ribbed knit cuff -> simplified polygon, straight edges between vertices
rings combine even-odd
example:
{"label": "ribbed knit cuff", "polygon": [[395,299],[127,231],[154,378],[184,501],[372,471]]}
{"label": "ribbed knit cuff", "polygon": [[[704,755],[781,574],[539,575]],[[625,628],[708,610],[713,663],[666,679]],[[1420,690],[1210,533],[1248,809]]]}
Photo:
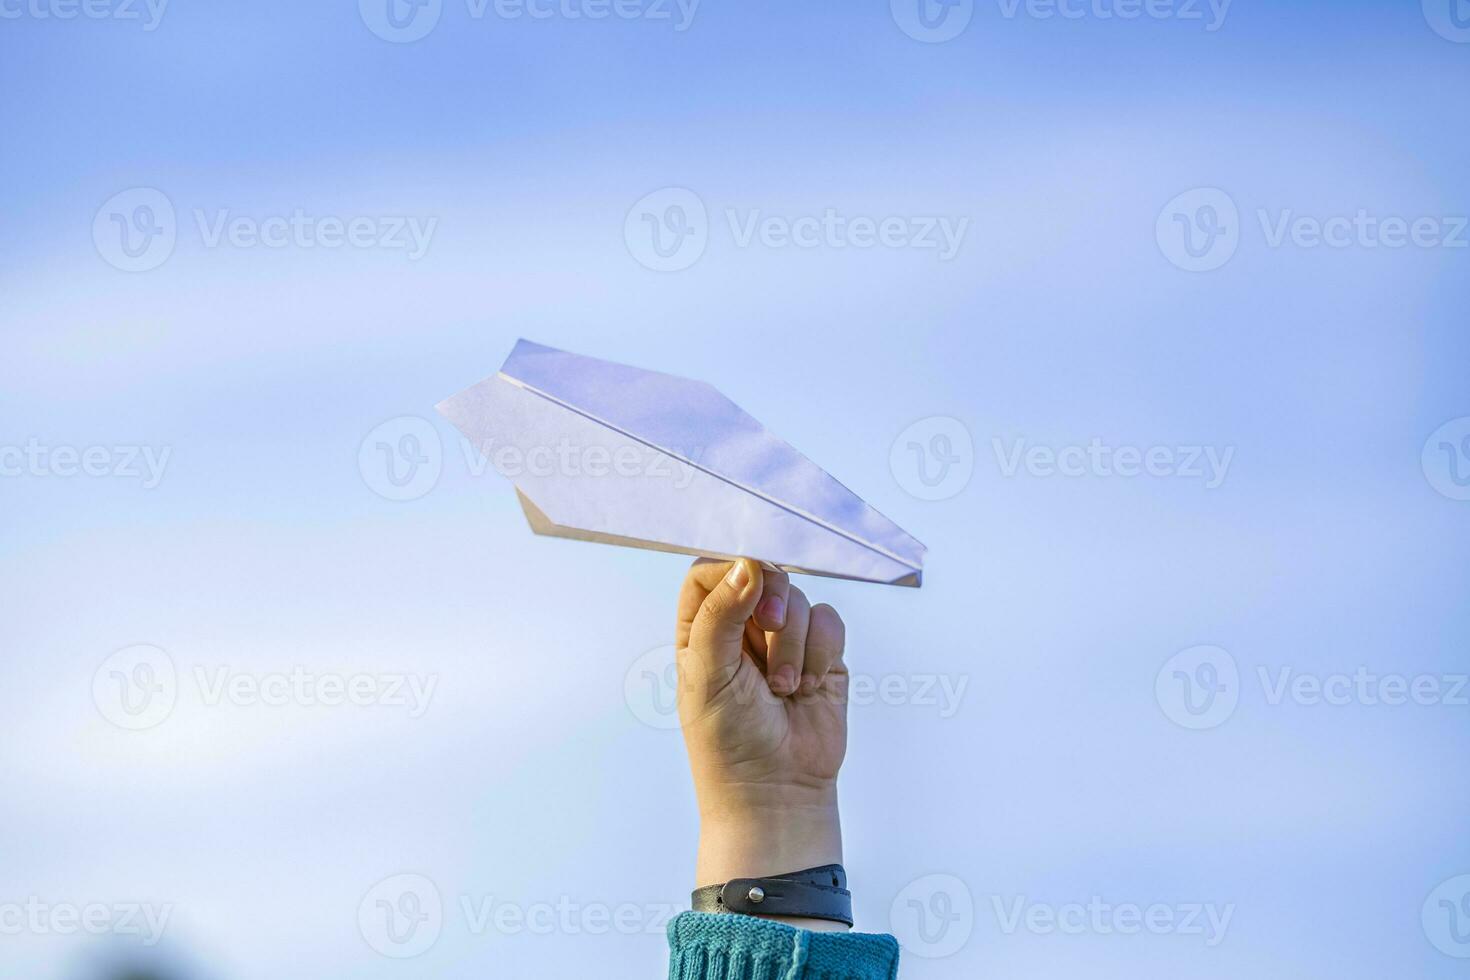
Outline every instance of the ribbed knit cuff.
{"label": "ribbed knit cuff", "polygon": [[670,921],[667,933],[671,950],[669,980],[893,980],[897,974],[899,947],[894,937],[875,934],[814,932],[759,918],[734,914],[713,914],[685,912]]}

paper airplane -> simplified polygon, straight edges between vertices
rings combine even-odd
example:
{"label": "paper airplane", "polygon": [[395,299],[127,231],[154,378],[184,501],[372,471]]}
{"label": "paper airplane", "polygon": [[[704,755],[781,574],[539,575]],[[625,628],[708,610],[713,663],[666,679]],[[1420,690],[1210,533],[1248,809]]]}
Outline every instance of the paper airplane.
{"label": "paper airplane", "polygon": [[495,375],[442,402],[437,409],[513,484],[534,533],[720,559],[753,558],[793,572],[905,586],[920,586],[925,547],[708,384],[561,351],[521,340]]}

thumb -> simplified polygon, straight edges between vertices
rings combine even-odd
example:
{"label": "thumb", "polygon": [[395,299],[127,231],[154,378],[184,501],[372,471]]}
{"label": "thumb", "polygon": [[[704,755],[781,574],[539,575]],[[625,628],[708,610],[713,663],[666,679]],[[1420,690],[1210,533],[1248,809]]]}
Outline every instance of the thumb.
{"label": "thumb", "polygon": [[758,564],[748,559],[742,559],[732,564],[727,572],[710,590],[701,603],[691,625],[689,640],[689,648],[710,678],[723,682],[739,665],[746,621],[752,616],[762,593],[762,571]]}

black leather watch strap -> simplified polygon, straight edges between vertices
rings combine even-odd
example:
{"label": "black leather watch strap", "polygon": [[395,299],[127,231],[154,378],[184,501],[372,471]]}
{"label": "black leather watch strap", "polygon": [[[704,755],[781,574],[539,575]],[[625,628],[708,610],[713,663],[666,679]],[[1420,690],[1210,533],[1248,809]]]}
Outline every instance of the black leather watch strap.
{"label": "black leather watch strap", "polygon": [[734,879],[726,883],[702,887],[692,893],[692,909],[697,912],[757,915],[780,915],[830,920],[852,926],[852,906],[844,869],[834,864],[771,877]]}

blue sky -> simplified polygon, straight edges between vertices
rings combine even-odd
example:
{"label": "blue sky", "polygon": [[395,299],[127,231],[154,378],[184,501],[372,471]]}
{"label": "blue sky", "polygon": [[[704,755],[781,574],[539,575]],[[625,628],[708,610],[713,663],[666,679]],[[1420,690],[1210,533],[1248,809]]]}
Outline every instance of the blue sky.
{"label": "blue sky", "polygon": [[[696,829],[681,744],[641,679],[669,639],[682,559],[532,537],[504,481],[477,469],[431,406],[495,370],[518,337],[712,382],[930,547],[923,590],[803,582],[846,616],[853,669],[895,693],[857,706],[841,793],[860,926],[906,940],[905,976],[1457,976],[1464,966],[1437,888],[1468,872],[1465,712],[1450,691],[1467,668],[1469,509],[1455,478],[1470,472],[1466,262],[1469,55],[1445,4],[1231,3],[1213,31],[1209,4],[1160,3],[1127,20],[1125,0],[1049,7],[977,2],[954,38],[920,41],[902,4],[719,4],[628,3],[601,20],[595,0],[540,6],[540,20],[444,0],[431,30],[408,44],[375,35],[371,3],[208,5],[93,5],[108,17],[59,19],[65,0],[0,5],[1,144],[0,391],[0,567],[7,737],[0,741],[0,907],[140,903],[173,909],[158,950],[193,976],[429,977],[478,972],[659,975],[659,910],[688,894]],[[434,678],[426,707],[210,699],[220,677]],[[358,914],[379,883],[405,873],[431,881],[443,904],[436,938],[412,959],[380,955]],[[1057,914],[1093,901],[1231,911],[1220,941],[1183,928],[1124,935],[1114,911],[1072,933],[1007,924],[1018,902]],[[120,726],[106,694],[116,653],[141,646],[166,652],[178,687],[173,710],[140,731]],[[87,939],[30,928],[0,935],[0,977],[93,976]],[[394,501],[359,449],[417,428],[440,473],[427,491]],[[639,907],[630,930],[497,928],[481,910]],[[1163,475],[1057,474],[1024,452],[1078,450],[1157,449]],[[1168,692],[1203,656],[1228,672],[1229,714],[1197,716]],[[1333,705],[1309,692],[1360,672],[1437,684],[1433,703],[1383,704],[1381,680]],[[636,228],[678,200],[700,230],[661,272]],[[961,475],[935,489],[902,461],[942,432]],[[167,230],[129,270],[114,216]],[[779,234],[832,213],[846,230],[806,248]],[[964,231],[952,256],[922,244],[941,219]],[[896,245],[864,244],[852,223],[890,220]],[[1391,221],[1420,225],[1424,244],[1382,245]],[[362,245],[321,246],[335,222],[363,228]],[[101,449],[90,478],[54,454]],[[1180,228],[1216,267],[1192,272]],[[1190,462],[1229,457],[1214,487]]]}

